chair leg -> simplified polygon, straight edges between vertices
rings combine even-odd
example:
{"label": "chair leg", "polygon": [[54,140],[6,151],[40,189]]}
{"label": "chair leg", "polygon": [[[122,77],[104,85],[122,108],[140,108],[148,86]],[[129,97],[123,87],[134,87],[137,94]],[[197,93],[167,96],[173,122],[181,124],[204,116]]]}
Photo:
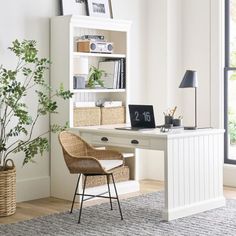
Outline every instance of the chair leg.
{"label": "chair leg", "polygon": [[83,189],[82,199],[81,202],[79,216],[78,223],[80,223],[80,222],[82,211],[83,204],[84,198],[85,189],[86,185],[87,175],[85,175],[85,177]]}
{"label": "chair leg", "polygon": [[110,201],[111,210],[113,210],[112,203],[111,195],[109,181],[109,175],[106,175],[107,180],[108,190]]}
{"label": "chair leg", "polygon": [[77,192],[80,179],[81,175],[80,173],[79,175],[76,186],[74,195],[72,204],[70,214],[73,212],[73,209],[76,196]]}
{"label": "chair leg", "polygon": [[113,174],[111,173],[113,183],[116,195],[119,208],[121,219],[122,221],[123,219],[123,217],[120,204],[118,195],[115,183]]}

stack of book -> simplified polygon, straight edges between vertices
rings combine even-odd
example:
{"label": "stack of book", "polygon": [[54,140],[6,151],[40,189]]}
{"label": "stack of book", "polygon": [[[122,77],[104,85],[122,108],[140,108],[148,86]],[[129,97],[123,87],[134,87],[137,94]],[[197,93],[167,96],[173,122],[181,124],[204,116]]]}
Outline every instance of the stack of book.
{"label": "stack of book", "polygon": [[125,58],[121,58],[121,59],[108,60],[101,62],[99,62],[99,69],[104,71],[102,78],[101,78],[104,82],[104,87],[108,89],[122,89],[126,88],[126,83],[125,62]]}

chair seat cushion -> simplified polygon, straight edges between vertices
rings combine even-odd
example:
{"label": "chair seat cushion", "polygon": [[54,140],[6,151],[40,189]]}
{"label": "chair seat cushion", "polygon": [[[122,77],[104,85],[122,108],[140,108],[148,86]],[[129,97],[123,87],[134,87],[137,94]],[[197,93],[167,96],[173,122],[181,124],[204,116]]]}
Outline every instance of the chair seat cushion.
{"label": "chair seat cushion", "polygon": [[123,165],[123,160],[99,160],[100,163],[103,168],[107,171],[108,171],[115,168]]}

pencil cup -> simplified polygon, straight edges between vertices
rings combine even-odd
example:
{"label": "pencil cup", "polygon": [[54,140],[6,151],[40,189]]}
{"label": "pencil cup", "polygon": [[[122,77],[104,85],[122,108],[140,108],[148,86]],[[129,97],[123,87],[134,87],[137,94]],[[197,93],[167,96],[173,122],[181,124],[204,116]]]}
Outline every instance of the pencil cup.
{"label": "pencil cup", "polygon": [[169,125],[173,124],[173,117],[171,116],[165,116],[165,125]]}

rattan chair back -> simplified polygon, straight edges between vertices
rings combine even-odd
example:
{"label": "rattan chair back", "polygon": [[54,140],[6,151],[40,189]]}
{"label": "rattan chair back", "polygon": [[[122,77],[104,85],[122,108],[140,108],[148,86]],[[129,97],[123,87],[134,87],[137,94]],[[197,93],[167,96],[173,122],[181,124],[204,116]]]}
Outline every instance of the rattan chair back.
{"label": "rattan chair back", "polygon": [[62,146],[65,152],[66,151],[69,155],[74,156],[87,156],[87,145],[84,140],[81,139],[78,135],[65,131],[64,131],[59,134],[59,139]]}
{"label": "rattan chair back", "polygon": [[94,174],[107,174],[107,173],[98,160],[120,160],[124,161],[122,154],[116,151],[112,150],[99,150],[95,149],[77,135],[73,133],[66,131],[62,131],[59,135],[59,140],[62,147],[63,153],[64,158],[67,166],[70,172],[71,173]]}

